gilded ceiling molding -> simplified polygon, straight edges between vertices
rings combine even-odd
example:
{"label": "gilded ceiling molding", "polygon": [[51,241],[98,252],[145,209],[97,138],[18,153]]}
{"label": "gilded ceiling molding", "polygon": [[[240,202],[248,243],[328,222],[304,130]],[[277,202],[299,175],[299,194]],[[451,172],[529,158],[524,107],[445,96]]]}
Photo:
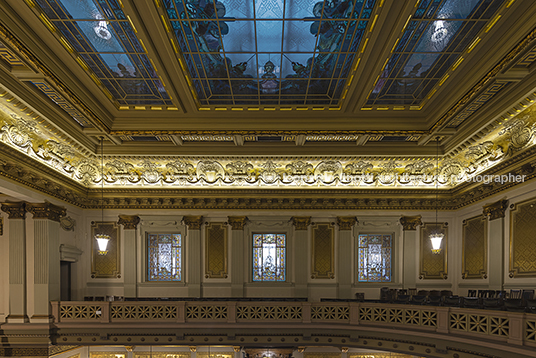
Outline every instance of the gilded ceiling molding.
{"label": "gilded ceiling molding", "polygon": [[232,229],[233,230],[243,230],[246,223],[248,219],[246,216],[228,216],[228,222]]}
{"label": "gilded ceiling molding", "polygon": [[66,215],[66,208],[58,206],[48,202],[43,203],[26,203],[26,210],[33,214],[33,219],[39,219],[43,218],[58,222],[59,223],[61,218]]}
{"label": "gilded ceiling molding", "polygon": [[139,216],[135,215],[119,215],[118,225],[123,225],[123,229],[126,230],[136,230],[138,224],[139,224],[140,220]]}
{"label": "gilded ceiling molding", "polygon": [[344,231],[351,230],[355,224],[356,225],[358,221],[356,217],[337,217],[337,224],[338,226],[340,231]]}
{"label": "gilded ceiling molding", "polygon": [[183,220],[186,226],[187,224],[188,229],[193,230],[200,230],[202,222],[203,222],[203,217],[201,216],[185,216],[184,215]]}
{"label": "gilded ceiling molding", "polygon": [[508,200],[501,200],[494,203],[485,205],[483,207],[483,214],[489,218],[489,221],[505,217],[505,212],[508,207]]}
{"label": "gilded ceiling molding", "polygon": [[400,223],[403,227],[404,232],[405,231],[415,231],[417,228],[417,226],[422,225],[422,220],[421,222],[422,215],[417,215],[419,216],[402,216],[400,219]]}
{"label": "gilded ceiling molding", "polygon": [[25,219],[26,209],[26,203],[24,202],[18,202],[10,203],[6,202],[1,204],[1,210],[7,213],[8,215],[8,219]]}
{"label": "gilded ceiling molding", "polygon": [[169,135],[186,136],[185,140],[198,141],[206,141],[212,137],[214,141],[232,141],[234,135],[239,135],[252,137],[259,136],[292,136],[305,135],[307,141],[352,141],[357,140],[357,137],[363,135],[389,135],[396,136],[428,134],[428,131],[420,130],[350,130],[346,131],[330,130],[111,130],[108,134],[116,136],[158,136]]}
{"label": "gilded ceiling molding", "polygon": [[529,47],[533,45],[533,42],[536,38],[536,29],[534,29],[520,42],[490,71],[457,103],[432,126],[429,133],[431,133],[442,125],[458,112],[461,108],[470,102],[472,98],[478,93],[496,76],[505,68],[510,65],[517,56]]}
{"label": "gilded ceiling molding", "polygon": [[295,230],[307,230],[309,225],[311,224],[311,218],[310,216],[308,217],[292,217],[291,219],[293,224],[295,228]]}

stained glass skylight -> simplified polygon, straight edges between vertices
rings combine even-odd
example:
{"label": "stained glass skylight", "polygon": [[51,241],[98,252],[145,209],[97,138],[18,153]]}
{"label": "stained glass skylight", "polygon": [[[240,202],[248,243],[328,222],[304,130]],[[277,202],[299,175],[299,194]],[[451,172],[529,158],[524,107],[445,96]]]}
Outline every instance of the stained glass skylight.
{"label": "stained glass skylight", "polygon": [[151,61],[137,37],[134,29],[122,9],[117,0],[36,0],[49,20],[56,26],[69,43],[80,55],[102,83],[117,101],[119,105],[172,105],[170,98],[163,85]]}
{"label": "stained glass skylight", "polygon": [[380,77],[368,98],[367,105],[380,105],[393,104],[418,106],[427,96],[443,77],[450,67],[454,65],[464,50],[475,40],[478,35],[494,16],[505,0],[421,0],[411,19],[405,29]]}
{"label": "stained glass skylight", "polygon": [[164,0],[165,8],[186,63],[201,105],[334,105],[338,104],[351,67],[370,19],[376,0]]}

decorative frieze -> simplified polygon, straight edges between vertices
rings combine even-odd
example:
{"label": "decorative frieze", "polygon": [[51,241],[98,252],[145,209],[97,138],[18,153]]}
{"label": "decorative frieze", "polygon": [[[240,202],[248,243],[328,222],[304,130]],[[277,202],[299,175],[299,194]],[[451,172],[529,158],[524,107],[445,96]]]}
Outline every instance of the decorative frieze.
{"label": "decorative frieze", "polygon": [[137,226],[140,222],[140,218],[136,215],[119,215],[118,225],[123,225],[124,230],[136,230]]}
{"label": "decorative frieze", "polygon": [[400,223],[403,227],[404,232],[405,231],[415,231],[417,227],[418,226],[422,225],[422,220],[421,222],[422,215],[417,215],[419,216],[402,216],[400,219]]}
{"label": "decorative frieze", "polygon": [[187,224],[188,229],[193,230],[200,230],[202,222],[203,222],[203,217],[201,216],[184,216],[183,220],[185,224],[186,226]]}
{"label": "decorative frieze", "polygon": [[508,206],[508,200],[501,200],[494,203],[486,205],[483,208],[483,214],[488,217],[490,221],[501,218],[505,218],[505,212]]}
{"label": "decorative frieze", "polygon": [[248,219],[246,216],[229,216],[228,218],[228,222],[232,229],[233,230],[243,230],[246,223]]}
{"label": "decorative frieze", "polygon": [[339,228],[340,231],[351,230],[353,226],[357,224],[358,222],[357,218],[355,217],[337,217],[337,224]]}
{"label": "decorative frieze", "polygon": [[307,230],[311,222],[311,217],[292,217],[292,222],[295,227],[295,230]]}
{"label": "decorative frieze", "polygon": [[54,221],[59,222],[62,217],[66,215],[66,208],[58,206],[48,202],[43,203],[27,203],[26,206],[27,211],[33,214],[33,219],[48,219]]}
{"label": "decorative frieze", "polygon": [[8,215],[8,219],[23,219],[25,218],[26,210],[26,203],[24,202],[16,202],[12,203],[2,203],[1,208],[1,210],[7,213]]}

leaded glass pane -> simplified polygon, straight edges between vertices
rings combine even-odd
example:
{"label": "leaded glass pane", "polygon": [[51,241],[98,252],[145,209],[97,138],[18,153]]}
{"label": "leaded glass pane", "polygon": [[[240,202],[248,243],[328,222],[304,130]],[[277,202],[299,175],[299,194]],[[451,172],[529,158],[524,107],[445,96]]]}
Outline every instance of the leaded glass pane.
{"label": "leaded glass pane", "polygon": [[181,281],[181,234],[147,234],[148,254],[148,281]]}
{"label": "leaded glass pane", "polygon": [[285,281],[286,277],[286,234],[271,234],[253,234],[253,281]]}
{"label": "leaded glass pane", "polygon": [[362,234],[358,236],[358,281],[363,282],[391,282],[391,264],[392,242],[392,236],[388,234]]}

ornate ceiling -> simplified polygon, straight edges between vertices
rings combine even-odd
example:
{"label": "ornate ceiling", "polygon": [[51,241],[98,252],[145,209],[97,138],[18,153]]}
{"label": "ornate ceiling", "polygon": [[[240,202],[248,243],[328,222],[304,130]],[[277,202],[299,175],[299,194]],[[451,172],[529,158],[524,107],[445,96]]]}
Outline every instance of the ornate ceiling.
{"label": "ornate ceiling", "polygon": [[7,0],[1,3],[0,46],[0,136],[5,177],[21,162],[32,163],[26,176],[61,179],[63,191],[81,192],[102,185],[98,143],[101,136],[105,138],[104,182],[111,194],[126,190],[196,189],[239,190],[295,190],[302,193],[326,190],[387,193],[393,189],[409,197],[438,187],[451,198],[481,184],[474,180],[480,174],[513,172],[530,174],[536,117],[533,108],[536,84],[536,2],[525,0],[338,0],[330,1],[308,0],[162,0],[144,1],[120,0]]}

